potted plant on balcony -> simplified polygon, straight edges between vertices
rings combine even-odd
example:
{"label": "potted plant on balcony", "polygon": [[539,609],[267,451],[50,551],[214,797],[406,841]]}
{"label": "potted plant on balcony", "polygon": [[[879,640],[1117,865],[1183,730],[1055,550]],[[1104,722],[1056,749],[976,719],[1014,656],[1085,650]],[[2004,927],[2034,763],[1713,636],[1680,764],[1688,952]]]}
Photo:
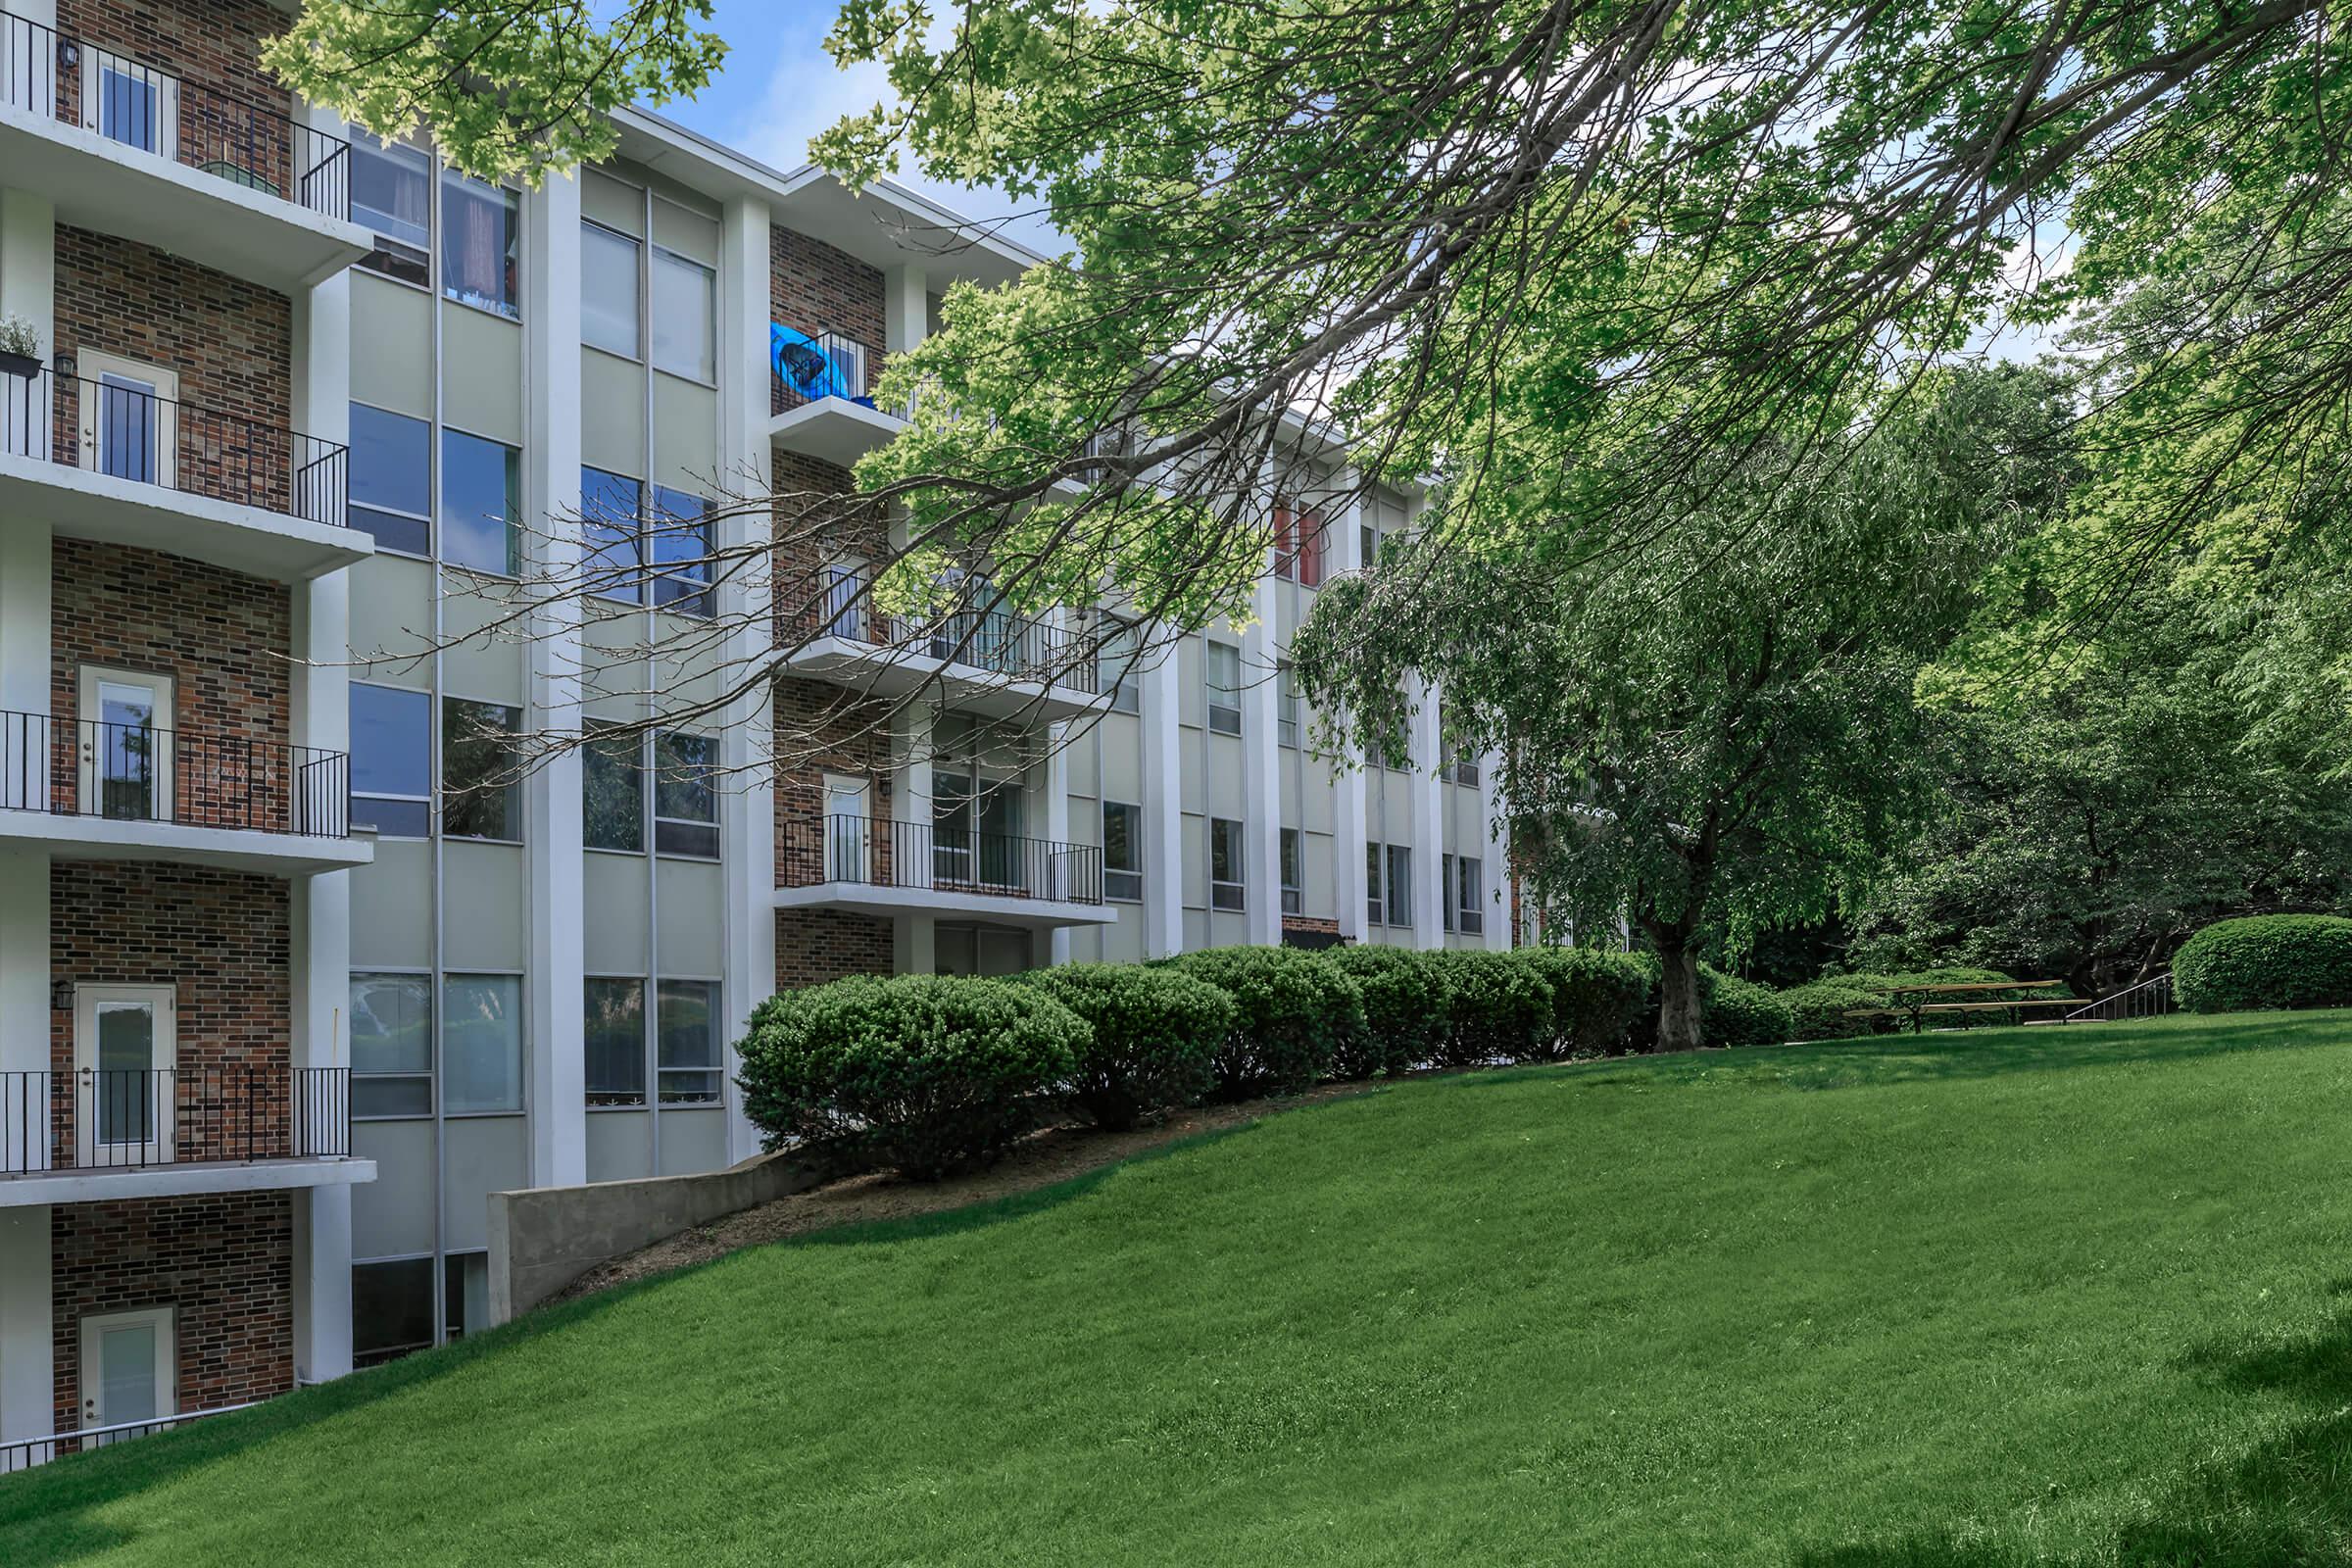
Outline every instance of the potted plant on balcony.
{"label": "potted plant on balcony", "polygon": [[0,373],[18,377],[30,377],[40,369],[40,335],[36,325],[21,317],[12,314],[0,318]]}

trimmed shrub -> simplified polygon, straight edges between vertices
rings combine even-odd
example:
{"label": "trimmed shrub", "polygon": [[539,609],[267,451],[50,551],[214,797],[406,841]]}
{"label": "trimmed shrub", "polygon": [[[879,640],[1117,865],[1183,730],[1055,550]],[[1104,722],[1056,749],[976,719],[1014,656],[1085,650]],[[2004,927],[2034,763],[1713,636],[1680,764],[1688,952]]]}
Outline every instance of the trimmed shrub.
{"label": "trimmed shrub", "polygon": [[1622,1051],[1629,1028],[1651,1003],[1655,974],[1634,955],[1593,949],[1540,947],[1516,950],[1507,956],[1534,971],[1544,985],[1550,1008],[1549,1036],[1543,1046],[1542,1059],[1600,1055]]}
{"label": "trimmed shrub", "polygon": [[1034,1124],[1034,1099],[1067,1080],[1093,1033],[1084,1020],[1036,988],[992,979],[910,975],[887,978],[859,977],[779,994],[756,1007],[741,1047],[746,1112],[772,1149],[790,1143],[826,1144],[852,1160],[888,1166],[927,1181],[995,1158]]}
{"label": "trimmed shrub", "polygon": [[1846,1015],[1856,1009],[1887,1006],[1888,1000],[1886,994],[1865,989],[1848,979],[1828,979],[1782,991],[1779,999],[1791,1014],[1789,1039],[1800,1041],[1831,1040],[1892,1032],[1901,1020],[1889,1017],[1856,1018]]}
{"label": "trimmed shrub", "polygon": [[1782,1045],[1792,1038],[1793,1021],[1790,1008],[1771,989],[1702,965],[1701,978],[1703,991],[1702,1043],[1710,1049]]}
{"label": "trimmed shrub", "polygon": [[1213,1084],[1212,1061],[1220,1043],[1233,1032],[1238,1015],[1235,1002],[1223,990],[1173,968],[1103,962],[1065,965],[1027,973],[1014,978],[1054,999],[1090,1025],[1091,1041],[1077,1048],[1065,1094],[1071,1104],[1098,1125],[1112,1130],[1130,1129],[1146,1116],[1201,1098]]}
{"label": "trimmed shrub", "polygon": [[1331,1075],[1347,1081],[1401,1072],[1440,1056],[1450,1027],[1451,994],[1447,970],[1421,952],[1380,945],[1357,945],[1325,950],[1310,956],[1350,976],[1358,986],[1366,1021],[1364,1031],[1337,1040]]}
{"label": "trimmed shrub", "polygon": [[1542,1059],[1552,1050],[1554,1005],[1551,985],[1544,972],[1510,953],[1465,950],[1432,952],[1423,956],[1445,976],[1451,996],[1450,1027],[1436,1059],[1443,1066],[1474,1066],[1498,1060],[1523,1061]]}
{"label": "trimmed shrub", "polygon": [[1360,988],[1352,976],[1304,953],[1267,946],[1201,950],[1164,961],[1168,965],[1225,991],[1236,1004],[1239,1016],[1212,1058],[1215,1098],[1229,1102],[1302,1091],[1331,1070],[1339,1041],[1367,1029]]}
{"label": "trimmed shrub", "polygon": [[2319,915],[2268,915],[2225,920],[2206,927],[2190,938],[2175,956],[2172,970],[2178,1004],[2188,1011],[2211,1012],[2352,1005],[2352,919]]}

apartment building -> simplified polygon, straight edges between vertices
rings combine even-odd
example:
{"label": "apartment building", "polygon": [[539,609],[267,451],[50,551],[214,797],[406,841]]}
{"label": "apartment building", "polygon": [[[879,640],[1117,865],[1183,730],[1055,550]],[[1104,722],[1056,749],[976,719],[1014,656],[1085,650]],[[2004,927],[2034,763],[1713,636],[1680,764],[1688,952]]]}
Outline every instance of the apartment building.
{"label": "apartment building", "polygon": [[[615,157],[532,192],[490,187],[288,101],[253,62],[278,12],[230,0],[68,5],[0,0],[0,314],[32,323],[40,353],[0,364],[0,1465],[282,1391],[473,1332],[488,1321],[488,1193],[711,1169],[756,1152],[727,1054],[751,1007],[779,987],[866,972],[986,972],[1245,942],[1506,946],[1490,768],[1446,752],[1440,700],[1422,692],[1406,757],[1335,766],[1317,755],[1282,655],[1319,587],[1411,525],[1417,495],[1357,491],[1339,444],[1308,437],[1274,485],[1278,537],[1252,620],[1140,657],[1114,606],[899,622],[858,593],[891,518],[812,542],[720,497],[751,490],[848,493],[851,465],[901,427],[869,395],[883,362],[931,331],[952,283],[1007,284],[1038,258],[898,187],[855,194],[810,169],[783,174],[648,115],[622,115]],[[821,575],[840,592],[776,637],[760,583],[705,560],[777,541],[782,576]],[[521,577],[614,565],[592,600],[513,608]],[[576,731],[587,741],[516,774],[514,737]],[[726,700],[728,669],[772,657],[776,680]]]}

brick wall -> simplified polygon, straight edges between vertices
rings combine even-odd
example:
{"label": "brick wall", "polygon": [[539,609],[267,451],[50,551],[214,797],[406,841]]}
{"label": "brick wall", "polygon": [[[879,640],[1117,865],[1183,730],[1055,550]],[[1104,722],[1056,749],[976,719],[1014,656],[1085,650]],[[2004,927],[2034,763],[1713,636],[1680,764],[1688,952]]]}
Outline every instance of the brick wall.
{"label": "brick wall", "polygon": [[790,648],[818,630],[828,616],[829,582],[824,568],[848,559],[870,564],[887,560],[890,548],[887,516],[879,506],[840,505],[820,498],[855,495],[855,482],[848,469],[795,453],[779,452],[773,458],[773,596],[778,643]]}
{"label": "brick wall", "polygon": [[[882,272],[836,248],[777,224],[771,227],[771,319],[813,336],[830,331],[862,344],[867,349],[869,376],[878,374],[886,342]],[[771,374],[771,413],[781,413],[787,402]]]}
{"label": "brick wall", "polygon": [[291,94],[260,66],[262,40],[283,29],[286,18],[260,0],[184,0],[177,5],[148,0],[58,0],[57,31],[82,44],[81,70],[58,73],[58,116],[79,123],[84,84],[94,70],[93,52],[100,49],[132,65],[163,74],[177,81],[176,159],[195,168],[229,166],[255,175],[281,195],[294,192],[296,171],[316,160],[318,151],[306,145],[298,159],[290,120]]}
{"label": "brick wall", "polygon": [[280,1395],[293,1389],[292,1196],[283,1191],[55,1205],[52,1211],[53,1323],[56,1416],[61,1431],[82,1426],[80,1343],[82,1317],[173,1306],[179,1410],[192,1411]]}
{"label": "brick wall", "polygon": [[834,910],[784,910],[776,913],[776,977],[779,991],[862,974],[888,975],[894,971],[894,925],[890,919]]}
{"label": "brick wall", "polygon": [[[55,341],[58,353],[99,350],[176,372],[180,402],[280,431],[291,425],[291,305],[285,296],[135,242],[60,223],[56,226]],[[180,438],[183,451],[205,433],[200,416],[182,414]]]}

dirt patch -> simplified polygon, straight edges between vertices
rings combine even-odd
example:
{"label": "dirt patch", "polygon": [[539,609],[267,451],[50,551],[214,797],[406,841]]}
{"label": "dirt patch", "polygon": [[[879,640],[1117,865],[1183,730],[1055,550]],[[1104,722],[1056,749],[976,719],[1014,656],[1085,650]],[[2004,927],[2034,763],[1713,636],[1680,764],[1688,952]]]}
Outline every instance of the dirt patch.
{"label": "dirt patch", "polygon": [[1158,1124],[1116,1133],[1075,1125],[1048,1128],[1023,1139],[1001,1161],[985,1170],[934,1183],[913,1182],[885,1172],[846,1177],[809,1191],[738,1211],[594,1269],[550,1298],[559,1302],[715,1259],[732,1251],[842,1225],[934,1214],[1039,1190],[1185,1139],[1238,1127],[1283,1111],[1371,1092],[1375,1084],[1327,1084],[1298,1097],[1187,1108]]}

